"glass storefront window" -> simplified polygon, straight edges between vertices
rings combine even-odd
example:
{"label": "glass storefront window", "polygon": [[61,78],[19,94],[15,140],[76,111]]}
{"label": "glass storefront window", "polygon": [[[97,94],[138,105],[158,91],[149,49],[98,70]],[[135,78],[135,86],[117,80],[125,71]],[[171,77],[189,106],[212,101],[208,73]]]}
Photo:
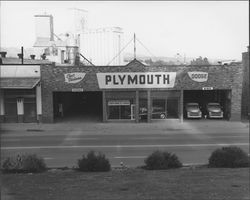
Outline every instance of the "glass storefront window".
{"label": "glass storefront window", "polygon": [[109,114],[108,119],[119,119],[119,106],[110,106],[108,107],[109,111]]}
{"label": "glass storefront window", "polygon": [[108,119],[132,119],[131,115],[132,107],[130,100],[109,100],[108,103]]}
{"label": "glass storefront window", "polygon": [[152,119],[163,119],[167,118],[166,104],[166,100],[164,99],[153,99],[152,104],[152,111],[151,113]]}

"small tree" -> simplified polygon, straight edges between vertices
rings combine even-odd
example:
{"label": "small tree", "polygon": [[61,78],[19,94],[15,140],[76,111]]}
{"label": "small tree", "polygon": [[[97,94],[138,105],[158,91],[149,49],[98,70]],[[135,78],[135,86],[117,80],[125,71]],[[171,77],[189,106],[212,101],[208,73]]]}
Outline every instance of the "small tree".
{"label": "small tree", "polygon": [[201,56],[199,58],[195,58],[197,59],[191,61],[191,65],[210,65],[210,64],[207,58],[205,56],[204,60]]}
{"label": "small tree", "polygon": [[222,147],[221,149],[217,149],[213,152],[209,158],[209,167],[228,168],[245,167],[249,166],[249,158],[246,152],[244,152],[241,148],[234,146],[230,146],[228,147]]}
{"label": "small tree", "polygon": [[109,160],[105,157],[105,155],[99,152],[97,155],[94,151],[90,151],[87,155],[88,156],[83,155],[81,159],[78,160],[78,169],[81,171],[97,172],[104,171],[110,171],[111,167]]}
{"label": "small tree", "polygon": [[182,163],[181,163],[176,155],[168,152],[164,152],[157,150],[147,157],[144,161],[146,165],[145,169],[153,170],[166,169],[177,168],[182,167]]}

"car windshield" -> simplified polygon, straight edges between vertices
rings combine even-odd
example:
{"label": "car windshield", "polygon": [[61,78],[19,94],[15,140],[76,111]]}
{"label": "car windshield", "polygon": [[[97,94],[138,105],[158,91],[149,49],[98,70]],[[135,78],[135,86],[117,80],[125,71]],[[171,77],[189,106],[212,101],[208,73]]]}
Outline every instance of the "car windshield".
{"label": "car windshield", "polygon": [[216,108],[216,109],[220,108],[220,105],[218,104],[208,104],[208,107],[211,108]]}
{"label": "car windshield", "polygon": [[199,108],[198,104],[187,104],[187,107],[190,108],[195,109]]}

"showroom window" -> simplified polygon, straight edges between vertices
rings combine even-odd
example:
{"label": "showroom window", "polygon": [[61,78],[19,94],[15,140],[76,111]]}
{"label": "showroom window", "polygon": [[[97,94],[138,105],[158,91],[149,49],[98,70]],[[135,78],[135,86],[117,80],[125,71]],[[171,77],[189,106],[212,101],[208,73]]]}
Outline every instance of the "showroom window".
{"label": "showroom window", "polygon": [[151,118],[154,119],[163,119],[167,118],[166,100],[167,99],[153,99],[152,104]]}
{"label": "showroom window", "polygon": [[108,100],[108,119],[134,119],[134,107],[131,100]]}

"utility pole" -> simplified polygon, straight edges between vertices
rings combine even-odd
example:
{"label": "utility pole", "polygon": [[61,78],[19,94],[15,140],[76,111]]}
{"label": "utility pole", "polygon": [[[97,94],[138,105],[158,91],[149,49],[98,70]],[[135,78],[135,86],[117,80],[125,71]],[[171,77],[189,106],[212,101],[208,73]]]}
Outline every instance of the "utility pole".
{"label": "utility pole", "polygon": [[134,59],[136,59],[136,36],[134,32]]}
{"label": "utility pole", "polygon": [[21,60],[23,66],[24,55],[23,50],[23,45],[21,48],[21,57],[22,55]]}

